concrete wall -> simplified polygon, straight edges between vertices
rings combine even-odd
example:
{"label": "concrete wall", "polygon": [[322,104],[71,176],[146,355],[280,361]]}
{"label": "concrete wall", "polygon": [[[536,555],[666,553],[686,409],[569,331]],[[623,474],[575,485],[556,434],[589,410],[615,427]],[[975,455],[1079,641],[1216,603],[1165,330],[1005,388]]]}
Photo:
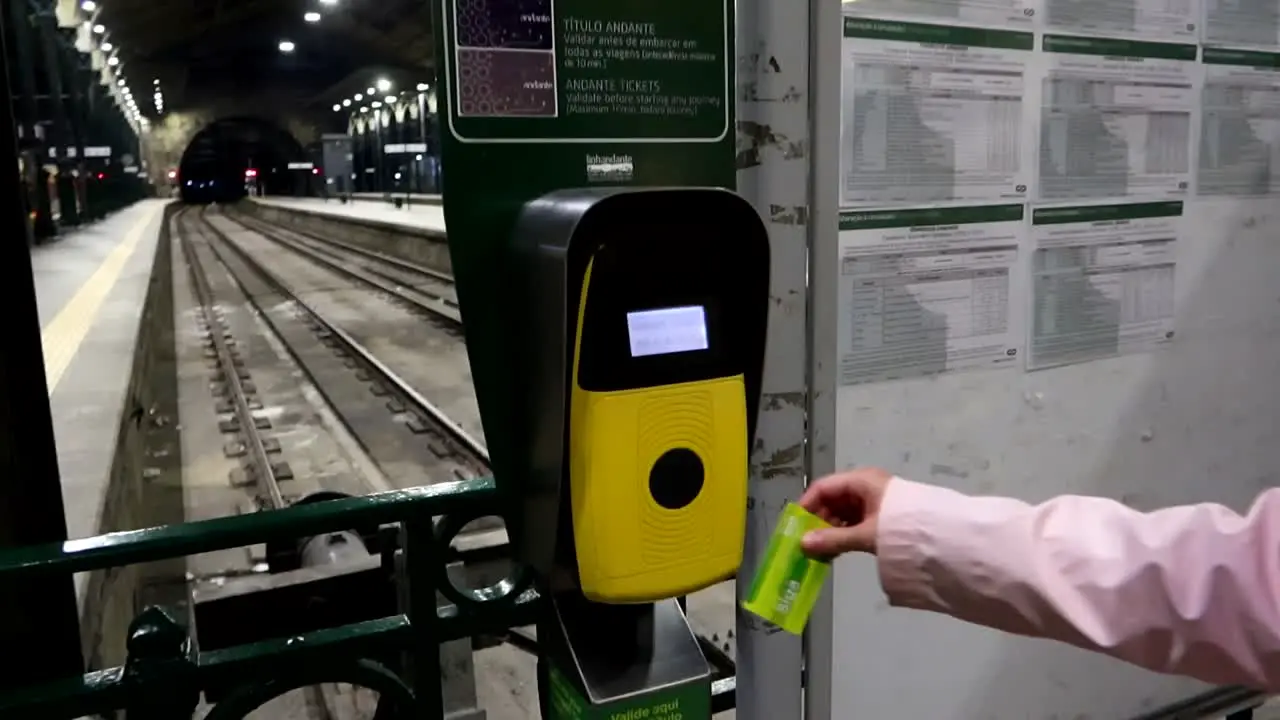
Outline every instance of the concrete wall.
{"label": "concrete wall", "polygon": [[[118,427],[116,448],[97,532],[103,533],[180,522],[183,518],[182,466],[177,409],[177,392],[169,218],[179,205],[167,206],[140,325],[128,390]],[[82,604],[81,628],[83,653],[93,670],[123,664],[129,622],[148,604],[180,605],[185,599],[185,559],[90,573]]]}

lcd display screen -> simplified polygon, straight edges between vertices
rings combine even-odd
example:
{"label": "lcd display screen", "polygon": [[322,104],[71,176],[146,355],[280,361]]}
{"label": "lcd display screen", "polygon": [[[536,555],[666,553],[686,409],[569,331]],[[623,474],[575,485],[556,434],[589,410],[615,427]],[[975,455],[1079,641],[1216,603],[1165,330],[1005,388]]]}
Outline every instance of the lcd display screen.
{"label": "lcd display screen", "polygon": [[705,310],[703,306],[684,306],[632,312],[626,313],[631,357],[639,357],[707,350],[709,345]]}

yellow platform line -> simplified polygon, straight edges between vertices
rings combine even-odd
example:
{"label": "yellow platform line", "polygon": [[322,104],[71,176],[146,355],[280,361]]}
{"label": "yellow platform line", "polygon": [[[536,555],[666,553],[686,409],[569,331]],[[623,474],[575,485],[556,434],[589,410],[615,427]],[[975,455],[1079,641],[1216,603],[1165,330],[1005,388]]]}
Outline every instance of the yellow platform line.
{"label": "yellow platform line", "polygon": [[125,265],[140,243],[144,233],[164,204],[156,203],[127,233],[124,238],[108,255],[47,326],[43,328],[41,337],[48,391],[51,396],[97,318],[106,298],[117,282]]}

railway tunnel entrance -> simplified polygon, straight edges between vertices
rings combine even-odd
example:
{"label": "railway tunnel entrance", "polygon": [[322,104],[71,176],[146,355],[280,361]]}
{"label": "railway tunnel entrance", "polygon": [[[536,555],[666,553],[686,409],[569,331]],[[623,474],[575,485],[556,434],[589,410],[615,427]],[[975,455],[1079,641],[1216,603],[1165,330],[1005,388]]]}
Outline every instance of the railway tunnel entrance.
{"label": "railway tunnel entrance", "polygon": [[269,120],[250,116],[218,118],[195,135],[185,149],[179,165],[178,181],[182,198],[189,202],[225,202],[237,200],[252,191],[273,195],[303,195],[311,181],[311,168],[295,167],[308,161],[308,156],[301,143],[288,131]]}

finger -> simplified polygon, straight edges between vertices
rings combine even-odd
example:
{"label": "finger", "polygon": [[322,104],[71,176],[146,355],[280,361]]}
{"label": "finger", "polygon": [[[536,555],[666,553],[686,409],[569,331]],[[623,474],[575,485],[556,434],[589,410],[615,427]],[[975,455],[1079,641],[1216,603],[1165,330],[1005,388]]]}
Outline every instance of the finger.
{"label": "finger", "polygon": [[832,558],[850,551],[860,551],[869,549],[873,540],[871,528],[864,525],[850,527],[823,529],[809,532],[802,538],[802,546],[805,553],[813,557]]}
{"label": "finger", "polygon": [[814,482],[809,485],[797,503],[806,510],[815,514],[820,514],[824,510],[830,510],[836,505],[841,503],[837,500],[847,492],[842,486],[842,478],[836,475],[829,475]]}

